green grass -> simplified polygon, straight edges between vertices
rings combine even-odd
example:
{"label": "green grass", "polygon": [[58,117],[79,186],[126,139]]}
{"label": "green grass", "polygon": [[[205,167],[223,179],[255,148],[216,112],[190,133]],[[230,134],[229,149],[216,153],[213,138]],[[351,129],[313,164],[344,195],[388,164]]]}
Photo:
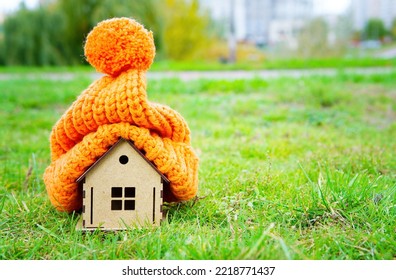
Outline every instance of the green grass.
{"label": "green grass", "polygon": [[152,69],[154,71],[167,71],[171,70],[176,71],[187,71],[185,70],[196,71],[235,70],[259,70],[264,69],[268,70],[283,69],[308,69],[331,68],[343,69],[346,68],[369,67],[390,67],[395,66],[395,59],[385,59],[369,57],[364,57],[362,58],[332,58],[302,59],[304,58],[273,59],[269,58],[263,62],[245,61],[246,62],[241,61],[234,64],[215,62],[196,61],[192,62],[188,61],[184,62],[178,61],[157,61],[153,64]]}
{"label": "green grass", "polygon": [[[234,64],[230,64],[213,61],[182,61],[156,60],[151,67],[151,71],[217,71],[222,70],[226,71],[239,70],[265,70],[288,69],[309,69],[332,68],[340,69],[366,67],[391,67],[396,66],[396,59],[385,59],[370,57],[352,58],[317,58],[305,59],[301,58],[275,59],[270,58],[262,62],[246,61],[240,61]],[[75,73],[82,72],[82,73],[94,71],[92,67],[88,65],[82,65],[78,66],[66,66],[60,67],[52,66],[36,67],[16,66],[8,67],[0,66],[0,73],[10,73],[25,74],[49,72],[54,73],[70,72]]]}
{"label": "green grass", "polygon": [[396,259],[396,92],[395,88],[396,72],[391,74],[364,76],[340,74],[336,77],[281,78],[268,81],[260,80],[215,81],[203,80],[184,83],[178,80],[149,81],[149,100],[169,105],[181,113],[188,122],[192,131],[192,142],[200,157],[200,180],[198,200],[169,205],[165,222],[159,228],[132,229],[127,231],[82,233],[74,229],[79,215],[58,212],[50,205],[42,179],[43,171],[49,163],[49,134],[52,126],[76,96],[92,82],[83,75],[66,81],[36,79],[25,79],[18,76],[0,82],[0,259],[327,259]]}

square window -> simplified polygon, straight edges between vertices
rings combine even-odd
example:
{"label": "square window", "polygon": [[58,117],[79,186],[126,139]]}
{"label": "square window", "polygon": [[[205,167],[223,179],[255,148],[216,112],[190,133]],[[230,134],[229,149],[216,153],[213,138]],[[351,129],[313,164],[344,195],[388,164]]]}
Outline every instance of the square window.
{"label": "square window", "polygon": [[122,200],[112,200],[111,203],[111,210],[122,210]]}
{"label": "square window", "polygon": [[124,203],[124,210],[135,210],[135,200],[125,200]]}
{"label": "square window", "polygon": [[122,188],[120,187],[112,187],[111,192],[111,197],[115,198],[115,197],[119,198],[117,197],[122,197]]}
{"label": "square window", "polygon": [[125,187],[125,197],[131,198],[132,196],[134,199],[135,195],[135,187]]}

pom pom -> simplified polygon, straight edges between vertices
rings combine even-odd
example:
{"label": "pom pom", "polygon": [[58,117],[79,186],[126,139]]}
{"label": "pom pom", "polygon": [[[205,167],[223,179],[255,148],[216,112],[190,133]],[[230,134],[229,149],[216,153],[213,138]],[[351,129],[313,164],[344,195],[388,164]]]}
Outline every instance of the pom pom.
{"label": "pom pom", "polygon": [[84,50],[87,61],[100,72],[113,76],[117,76],[122,72],[130,69],[147,70],[152,63],[155,55],[155,47],[152,32],[147,31],[143,26],[134,20],[129,18],[115,18],[100,22],[88,35],[86,41]]}

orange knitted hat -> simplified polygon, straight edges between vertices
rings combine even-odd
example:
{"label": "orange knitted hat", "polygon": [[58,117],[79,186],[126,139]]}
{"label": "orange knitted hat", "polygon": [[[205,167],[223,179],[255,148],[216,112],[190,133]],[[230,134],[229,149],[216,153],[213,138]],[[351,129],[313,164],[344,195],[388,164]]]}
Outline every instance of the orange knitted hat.
{"label": "orange knitted hat", "polygon": [[153,61],[155,54],[155,48],[152,33],[147,31],[142,25],[129,18],[116,18],[101,22],[89,33],[85,46],[85,54],[88,61],[97,71],[107,74],[90,85],[77,99],[54,126],[50,135],[51,157],[51,164],[45,169],[44,180],[51,203],[60,211],[71,211],[81,209],[82,195],[75,181],[121,137],[132,141],[170,182],[170,191],[164,195],[166,201],[179,201],[191,199],[196,195],[198,182],[198,159],[190,144],[190,129],[180,114],[166,106],[149,102],[146,93],[145,73]]}

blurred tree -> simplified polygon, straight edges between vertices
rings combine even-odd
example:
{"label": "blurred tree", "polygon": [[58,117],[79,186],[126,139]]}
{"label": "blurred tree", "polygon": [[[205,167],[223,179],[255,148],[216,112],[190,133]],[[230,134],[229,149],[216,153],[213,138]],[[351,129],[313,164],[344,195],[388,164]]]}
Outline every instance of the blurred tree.
{"label": "blurred tree", "polygon": [[21,64],[24,62],[29,65],[34,64],[34,54],[37,50],[35,39],[31,31],[32,27],[36,24],[36,19],[35,15],[29,12],[25,7],[26,6],[21,5],[20,10],[14,15],[12,17],[8,17],[4,23],[4,38],[5,36],[4,49],[5,53],[6,63],[14,65],[17,64]]}
{"label": "blurred tree", "polygon": [[392,36],[393,40],[396,40],[396,18],[394,18],[391,25],[390,34]]}
{"label": "blurred tree", "polygon": [[322,18],[316,18],[308,22],[298,35],[298,47],[297,54],[302,57],[306,58],[319,57],[333,57],[342,56],[346,51],[352,35],[352,23],[350,19],[346,17],[340,16],[334,24],[330,25]]}
{"label": "blurred tree", "polygon": [[340,15],[337,19],[335,24],[333,28],[334,35],[335,37],[330,48],[331,48],[330,52],[331,52],[333,56],[338,56],[342,55],[346,53],[349,45],[353,42],[355,34],[353,29],[353,25],[352,18],[348,16],[344,15]]}
{"label": "blurred tree", "polygon": [[5,50],[4,29],[3,25],[0,25],[0,65],[5,65]]}
{"label": "blurred tree", "polygon": [[59,31],[63,29],[63,24],[62,17],[56,12],[49,12],[41,7],[35,10],[29,10],[22,4],[20,8],[15,14],[6,18],[3,25],[4,31],[4,62],[8,65],[45,65],[64,64],[66,59],[63,53],[63,40]]}
{"label": "blurred tree", "polygon": [[362,35],[364,40],[383,40],[386,35],[387,35],[387,31],[383,22],[381,19],[377,19],[373,18],[368,21],[365,26],[363,30]]}
{"label": "blurred tree", "polygon": [[5,46],[4,41],[1,37],[0,39],[0,65],[4,65],[6,64],[5,57]]}
{"label": "blurred tree", "polygon": [[67,44],[70,52],[71,57],[73,57],[71,63],[74,64],[74,62],[84,62],[83,55],[83,45],[88,32],[92,29],[95,24],[92,17],[103,4],[104,0],[58,0],[58,10],[62,12],[65,21],[66,27],[63,33],[65,43]]}
{"label": "blurred tree", "polygon": [[297,38],[298,42],[298,49],[297,51],[299,56],[306,58],[315,57],[322,57],[327,55],[328,45],[328,27],[325,21],[321,18],[316,18],[311,21],[307,23],[305,27],[302,29]]}
{"label": "blurred tree", "polygon": [[164,52],[167,58],[178,60],[183,60],[195,58],[201,52],[205,52],[205,49],[210,45],[210,38],[208,30],[210,21],[208,15],[202,13],[198,0],[165,0],[164,13],[164,23],[162,27]]}
{"label": "blurred tree", "polygon": [[148,29],[153,31],[157,52],[161,58],[182,59],[192,58],[200,51],[204,50],[208,45],[208,36],[209,17],[201,12],[198,0],[148,0],[142,1],[120,0],[48,0],[40,2],[39,8],[31,10],[22,5],[19,10],[5,19],[3,26],[4,39],[0,39],[0,50],[3,54],[0,58],[0,63],[11,64],[42,65],[78,64],[85,63],[83,56],[83,48],[85,39],[89,31],[100,21],[108,18],[125,16],[134,18],[143,24]]}

